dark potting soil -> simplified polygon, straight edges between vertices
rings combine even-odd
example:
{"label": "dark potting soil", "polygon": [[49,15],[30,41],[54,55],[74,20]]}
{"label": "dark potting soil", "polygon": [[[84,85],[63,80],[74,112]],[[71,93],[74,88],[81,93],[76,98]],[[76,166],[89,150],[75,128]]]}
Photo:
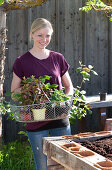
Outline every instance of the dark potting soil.
{"label": "dark potting soil", "polygon": [[85,140],[85,141],[80,143],[81,145],[89,149],[90,149],[95,152],[111,160],[112,160],[112,137],[107,137],[109,138],[105,138],[91,142],[87,140]]}

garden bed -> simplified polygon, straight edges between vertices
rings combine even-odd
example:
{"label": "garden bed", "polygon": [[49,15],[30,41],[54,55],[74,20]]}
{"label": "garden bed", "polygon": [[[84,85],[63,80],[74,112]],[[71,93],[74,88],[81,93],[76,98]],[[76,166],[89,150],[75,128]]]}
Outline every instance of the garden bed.
{"label": "garden bed", "polygon": [[[70,153],[71,153],[76,156],[75,158],[78,163],[80,157],[83,161],[83,163],[85,163],[89,164],[89,161],[94,167],[94,169],[99,168],[102,170],[112,170],[112,132],[110,131],[101,131],[99,132],[92,133],[90,132],[81,133],[74,135],[62,136],[62,138],[64,138],[70,142],[71,143],[61,145],[61,147]],[[81,169],[81,167],[79,164],[79,169]]]}
{"label": "garden bed", "polygon": [[112,137],[103,137],[105,138],[94,141],[85,140],[85,141],[80,143],[81,145],[99,154],[105,157],[106,158],[110,159],[111,161],[112,159]]}
{"label": "garden bed", "polygon": [[[112,161],[106,158],[104,155],[102,157],[101,153],[99,154],[95,151],[94,151],[90,148],[89,150],[86,145],[85,147],[83,144],[86,140],[92,142],[99,140],[97,139],[102,140],[106,137],[110,139],[112,136],[111,132],[107,131],[103,131],[94,133],[89,132],[85,133],[80,133],[76,135],[71,135],[59,137],[55,137],[45,138],[43,142],[43,148],[44,154],[49,155],[48,159],[52,159],[54,160],[59,164],[63,166],[67,169],[90,170],[90,169],[93,170],[99,169],[104,170],[112,170]],[[60,158],[61,156],[61,160]]]}

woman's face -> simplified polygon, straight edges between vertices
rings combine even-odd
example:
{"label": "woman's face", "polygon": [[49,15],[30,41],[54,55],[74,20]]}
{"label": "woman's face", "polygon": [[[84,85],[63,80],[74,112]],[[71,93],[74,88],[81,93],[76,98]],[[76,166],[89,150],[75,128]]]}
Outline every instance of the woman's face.
{"label": "woman's face", "polygon": [[44,28],[43,28],[34,32],[35,33],[31,33],[31,36],[34,42],[34,46],[40,49],[45,49],[43,48],[47,47],[50,42],[52,33],[52,30],[48,27]]}

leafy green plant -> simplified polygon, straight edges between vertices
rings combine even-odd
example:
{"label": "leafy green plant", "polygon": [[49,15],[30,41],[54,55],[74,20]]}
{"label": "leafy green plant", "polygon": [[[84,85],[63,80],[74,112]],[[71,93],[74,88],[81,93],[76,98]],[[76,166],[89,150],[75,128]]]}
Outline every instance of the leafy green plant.
{"label": "leafy green plant", "polygon": [[0,112],[2,115],[6,115],[7,113],[8,117],[6,118],[11,119],[13,120],[14,118],[13,113],[11,111],[10,107],[10,103],[4,100],[1,100],[0,103]]}
{"label": "leafy green plant", "polygon": [[112,21],[112,13],[111,15],[112,9],[112,5],[111,7],[112,3],[112,0],[87,0],[86,5],[85,3],[85,7],[84,5],[83,7],[78,10],[80,10],[84,11],[88,13],[89,11],[93,9],[93,10],[97,11],[101,11],[105,12],[106,16],[108,16],[110,21]]}
{"label": "leafy green plant", "polygon": [[57,89],[58,85],[54,84],[51,85],[50,83],[45,83],[46,80],[50,80],[50,76],[47,76],[47,75],[39,77],[38,79],[34,76],[32,75],[31,77],[27,78],[24,77],[22,81],[21,89],[21,93],[12,93],[13,97],[18,103],[20,105],[26,105],[37,104],[49,102],[54,101],[63,101],[68,100],[68,97],[64,94],[63,90],[59,90]]}
{"label": "leafy green plant", "polygon": [[85,82],[90,80],[90,75],[91,73],[95,75],[99,75],[93,70],[93,66],[89,65],[88,64],[88,68],[86,65],[82,64],[82,62],[80,62],[79,61],[80,67],[76,69],[76,72],[80,73],[82,76],[82,80],[80,86],[78,86],[75,88],[74,89],[74,94],[72,107],[70,113],[70,122],[73,123],[74,123],[74,121],[76,118],[81,119],[81,118],[86,116],[89,111],[89,114],[92,114],[91,107],[86,101],[86,95],[85,97],[86,91],[84,90],[82,90],[82,86]]}
{"label": "leafy green plant", "polygon": [[2,145],[2,147],[0,151],[0,170],[11,170],[9,169],[16,170],[14,169],[18,170],[23,169],[21,170],[25,169],[24,170],[30,169],[28,170],[34,170],[34,161],[31,148],[29,142],[22,142],[22,143],[19,141],[14,141],[16,142],[12,142],[5,145]]}
{"label": "leafy green plant", "polygon": [[[82,78],[81,84],[75,88],[74,89],[74,94],[73,96],[67,95],[64,93],[64,89],[60,90],[57,89],[58,85],[54,84],[46,83],[46,79],[48,82],[50,79],[50,77],[46,75],[42,77],[39,77],[38,79],[33,76],[26,78],[24,77],[22,82],[21,89],[22,93],[9,93],[9,95],[13,94],[13,98],[18,102],[18,104],[23,106],[26,105],[38,104],[43,103],[48,103],[47,107],[53,109],[50,107],[54,107],[54,105],[52,105],[54,102],[55,101],[55,107],[59,107],[65,109],[65,108],[70,109],[69,101],[72,100],[73,102],[71,108],[70,114],[70,118],[71,124],[76,118],[80,119],[86,116],[87,112],[92,113],[91,108],[91,107],[86,101],[86,91],[82,89],[82,86],[85,82],[90,80],[90,77],[91,73],[95,75],[97,75],[97,73],[93,70],[93,66],[89,65],[88,66],[88,67],[80,62],[79,61],[80,67],[79,66],[76,70],[76,72],[81,74]],[[9,113],[10,117],[13,115],[10,111],[10,104],[5,105],[7,106],[1,104],[0,109],[3,111],[4,115],[7,111]],[[62,106],[59,104],[63,101],[64,103],[66,100],[66,105]]]}
{"label": "leafy green plant", "polygon": [[0,4],[1,6],[4,2],[4,0],[0,0]]}
{"label": "leafy green plant", "polygon": [[13,94],[13,99],[17,100],[18,104],[21,105],[30,105],[35,103],[35,104],[43,102],[50,100],[49,99],[46,93],[47,93],[47,89],[45,89],[44,83],[45,81],[50,79],[50,77],[49,76],[45,76],[41,77],[38,79],[36,78],[32,75],[31,77],[27,78],[24,77],[22,81],[21,89],[21,93],[13,93],[12,96]]}

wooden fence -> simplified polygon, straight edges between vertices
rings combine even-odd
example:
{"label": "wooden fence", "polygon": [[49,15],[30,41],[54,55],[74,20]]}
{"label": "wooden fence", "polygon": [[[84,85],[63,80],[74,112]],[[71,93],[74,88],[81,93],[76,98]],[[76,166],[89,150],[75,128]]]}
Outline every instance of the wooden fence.
{"label": "wooden fence", "polygon": [[[70,65],[70,69],[69,71],[74,87],[80,84],[80,77],[75,71],[79,65],[79,61],[81,61],[85,64],[89,64],[93,65],[95,70],[98,74],[98,76],[92,76],[90,82],[87,83],[84,88],[87,90],[87,95],[96,95],[100,92],[104,92],[111,93],[112,91],[112,33],[111,29],[112,25],[109,21],[107,17],[101,12],[96,12],[92,11],[87,14],[78,10],[84,5],[83,0],[49,0],[41,6],[34,7],[26,10],[9,11],[7,15],[8,38],[6,56],[5,74],[4,93],[11,90],[10,89],[12,77],[12,66],[16,58],[31,48],[31,44],[29,40],[29,32],[32,21],[38,17],[42,17],[47,19],[53,24],[54,32],[49,48],[50,49],[63,53],[65,57]],[[4,119],[3,120],[3,134],[5,141],[9,141],[17,139],[17,133],[21,128],[25,129],[24,128],[23,124],[13,121]],[[87,116],[87,121],[86,130],[91,131],[98,131],[98,120],[97,111],[93,111],[94,114],[91,116]],[[78,122],[73,126],[73,133],[78,131]]]}

